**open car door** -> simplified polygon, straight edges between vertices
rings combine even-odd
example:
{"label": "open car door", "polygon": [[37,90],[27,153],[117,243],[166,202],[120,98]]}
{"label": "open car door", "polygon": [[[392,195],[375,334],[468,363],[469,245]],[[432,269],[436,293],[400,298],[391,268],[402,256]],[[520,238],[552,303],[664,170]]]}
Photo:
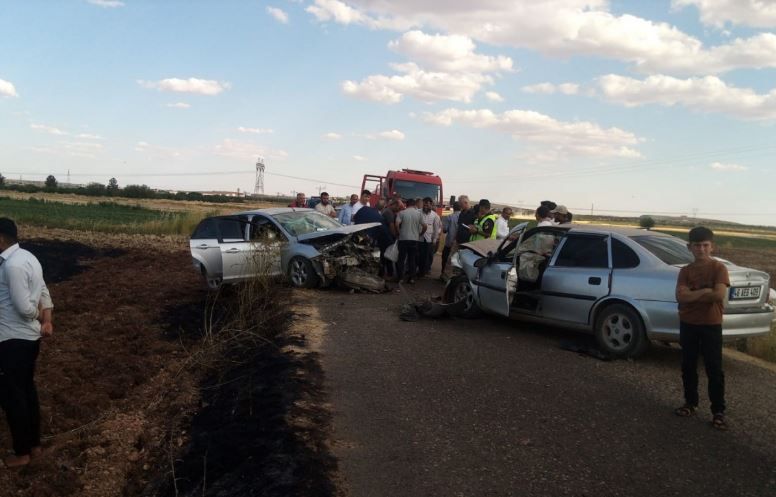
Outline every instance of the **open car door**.
{"label": "open car door", "polygon": [[515,252],[529,223],[525,222],[519,224],[510,230],[509,235],[504,239],[497,252],[475,263],[478,268],[477,279],[474,283],[478,287],[479,305],[483,310],[505,316],[509,316],[512,299],[517,289],[517,273],[514,262]]}

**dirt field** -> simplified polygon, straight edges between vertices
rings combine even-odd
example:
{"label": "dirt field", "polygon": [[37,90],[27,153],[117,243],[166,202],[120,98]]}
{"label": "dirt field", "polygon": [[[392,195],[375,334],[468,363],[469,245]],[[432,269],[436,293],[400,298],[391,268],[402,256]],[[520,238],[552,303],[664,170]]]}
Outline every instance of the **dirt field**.
{"label": "dirt field", "polygon": [[[38,364],[37,382],[41,399],[44,454],[23,470],[0,470],[0,495],[28,496],[211,495],[332,495],[329,476],[335,464],[323,446],[328,417],[316,407],[320,376],[314,356],[305,351],[303,335],[284,334],[234,355],[228,353],[220,372],[198,366],[191,357],[202,348],[203,321],[206,293],[199,277],[191,267],[188,250],[173,242],[159,250],[137,240],[131,244],[100,237],[92,244],[81,243],[87,234],[35,231],[21,230],[35,238],[21,244],[40,258],[55,304],[55,336],[44,340]],[[0,413],[0,449],[11,447],[5,421]],[[293,350],[284,346],[290,343],[298,345]]]}

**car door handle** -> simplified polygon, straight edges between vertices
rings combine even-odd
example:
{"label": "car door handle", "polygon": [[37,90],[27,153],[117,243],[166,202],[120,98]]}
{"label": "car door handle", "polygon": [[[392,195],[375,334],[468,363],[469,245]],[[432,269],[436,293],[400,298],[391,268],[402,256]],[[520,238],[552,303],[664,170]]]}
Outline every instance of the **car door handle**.
{"label": "car door handle", "polygon": [[591,285],[600,285],[602,280],[601,279],[600,277],[591,277],[588,279],[588,283]]}
{"label": "car door handle", "polygon": [[208,248],[208,245],[206,244],[201,244],[197,246],[197,248],[204,249]]}
{"label": "car door handle", "polygon": [[503,271],[501,273],[501,279],[505,279],[506,277],[506,273],[507,272]]}
{"label": "car door handle", "polygon": [[240,252],[240,249],[236,248],[232,248],[228,250],[227,249],[226,253],[236,253]]}

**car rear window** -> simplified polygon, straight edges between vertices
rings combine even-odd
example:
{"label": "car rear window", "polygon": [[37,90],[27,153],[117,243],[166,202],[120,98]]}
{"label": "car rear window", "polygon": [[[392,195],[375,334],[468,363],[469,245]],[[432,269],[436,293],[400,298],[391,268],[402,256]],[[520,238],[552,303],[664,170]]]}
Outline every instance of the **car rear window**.
{"label": "car rear window", "polygon": [[677,238],[669,236],[636,236],[632,237],[633,240],[646,249],[665,263],[671,265],[682,265],[691,263],[694,259],[685,242]]}

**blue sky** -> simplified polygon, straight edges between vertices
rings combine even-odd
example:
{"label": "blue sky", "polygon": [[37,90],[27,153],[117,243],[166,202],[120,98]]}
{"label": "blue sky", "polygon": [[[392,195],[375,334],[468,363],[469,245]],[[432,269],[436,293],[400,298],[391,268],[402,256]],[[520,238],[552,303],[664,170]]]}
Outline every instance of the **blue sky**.
{"label": "blue sky", "polygon": [[255,158],[266,159],[265,192],[315,191],[320,185],[336,196],[355,192],[363,174],[404,167],[435,171],[443,177],[446,195],[461,194],[530,207],[547,198],[578,211],[632,215],[647,213],[693,214],[755,224],[776,225],[774,124],[776,109],[776,2],[748,0],[657,0],[651,1],[537,0],[314,0],[236,1],[34,0],[5,2],[0,17],[0,170],[5,176],[39,180],[50,174],[79,183],[117,178],[120,184],[143,183],[153,187],[193,190],[253,190]]}

